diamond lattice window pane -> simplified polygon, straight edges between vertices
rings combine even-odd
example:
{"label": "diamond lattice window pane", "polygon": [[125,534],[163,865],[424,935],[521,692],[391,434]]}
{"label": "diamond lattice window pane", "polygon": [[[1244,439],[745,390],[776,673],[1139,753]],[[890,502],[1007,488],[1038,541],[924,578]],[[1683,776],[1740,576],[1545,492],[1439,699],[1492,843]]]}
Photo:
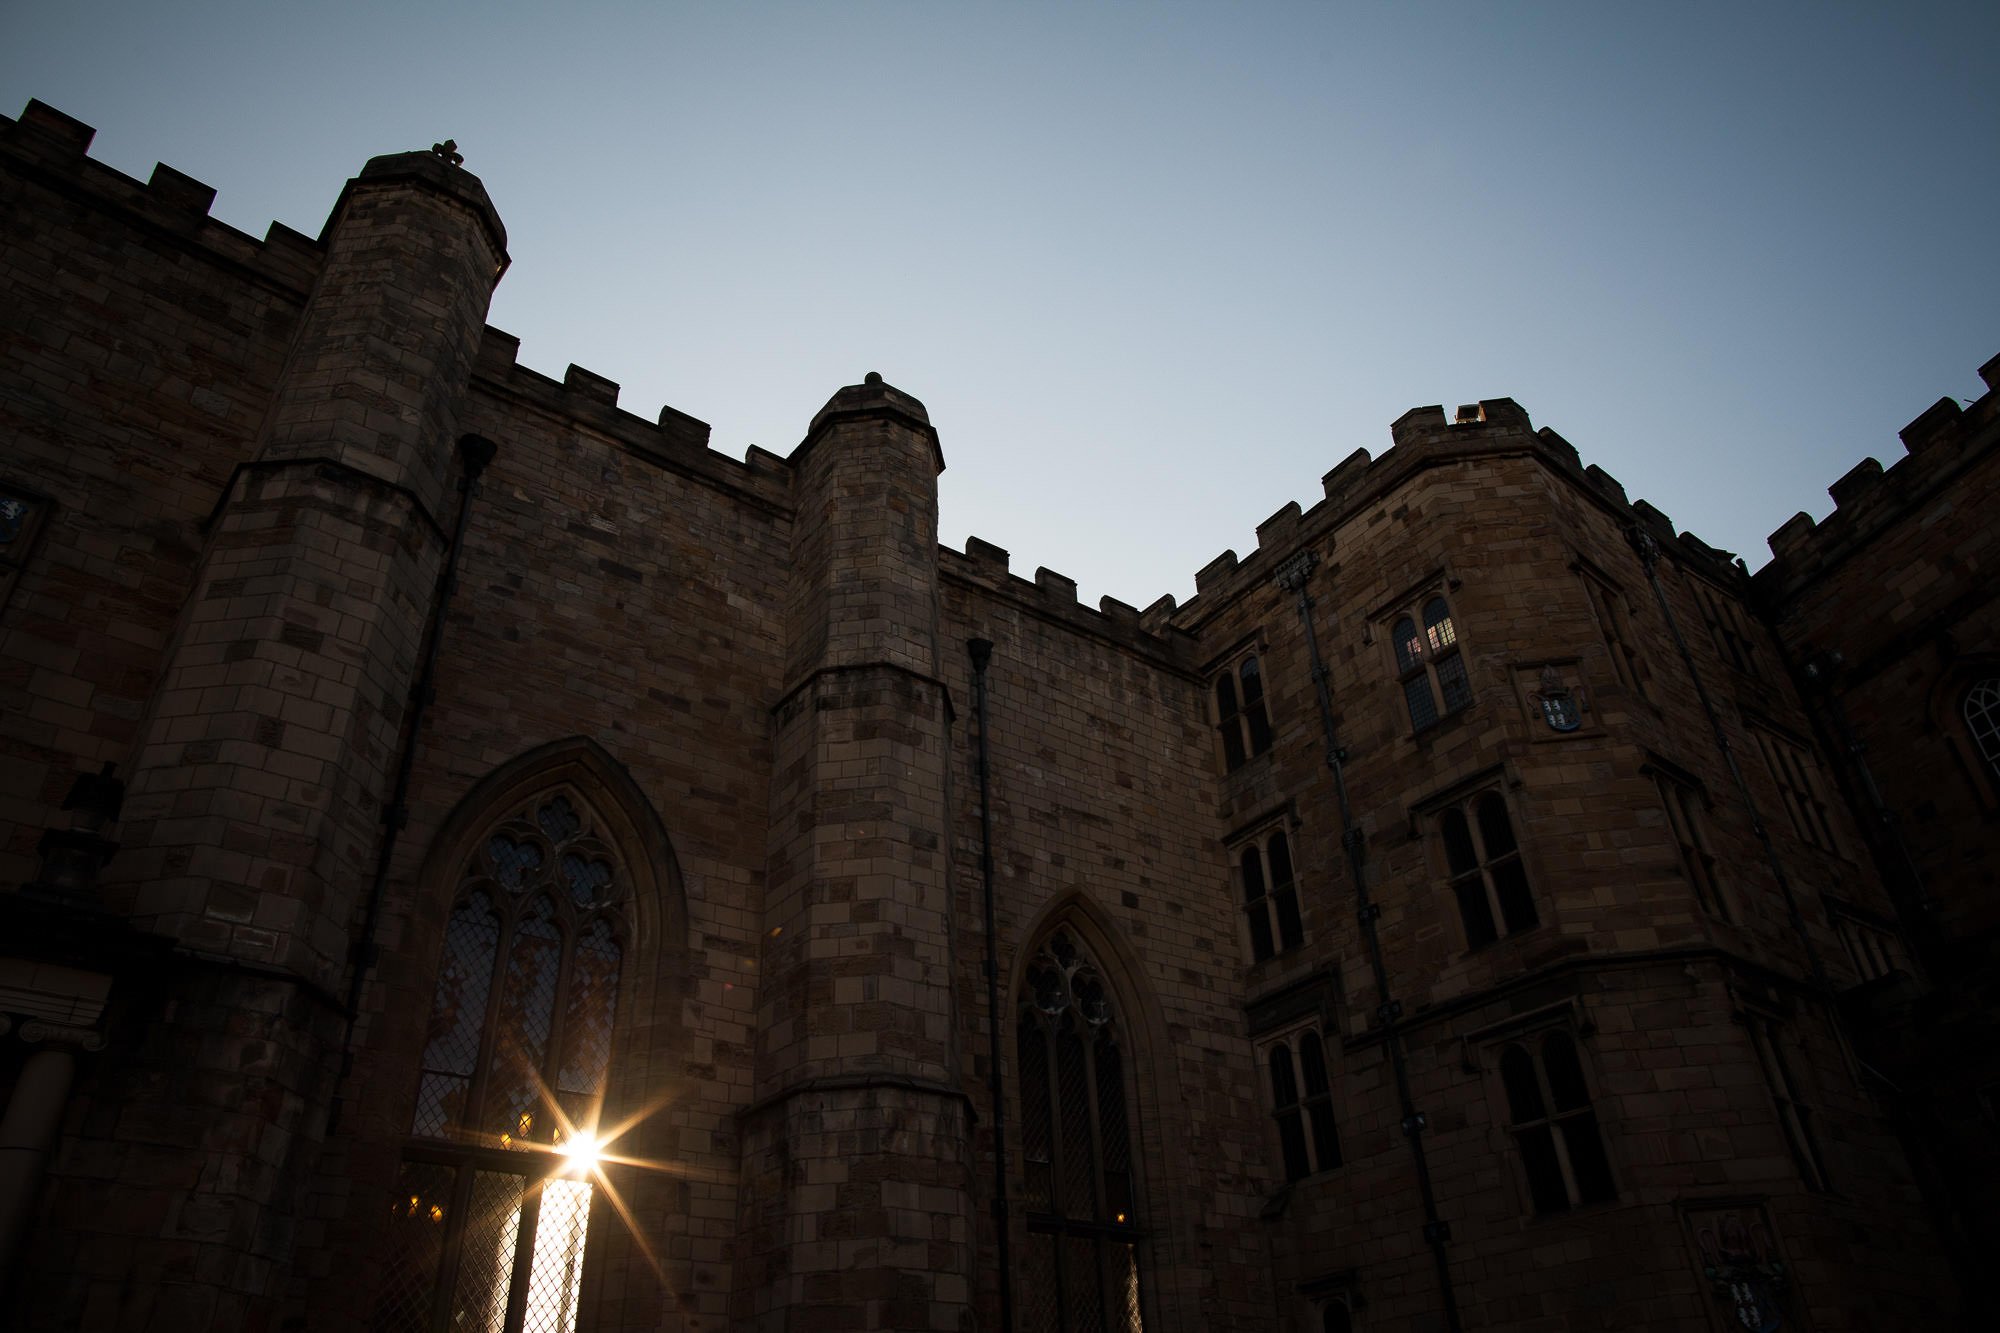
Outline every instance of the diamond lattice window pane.
{"label": "diamond lattice window pane", "polygon": [[370,1324],[375,1333],[424,1333],[432,1324],[432,1309],[450,1221],[451,1201],[456,1174],[452,1167],[432,1163],[403,1162],[395,1196],[390,1200],[387,1234],[382,1250],[384,1261]]}
{"label": "diamond lattice window pane", "polygon": [[598,920],[582,935],[574,954],[564,1028],[563,1055],[558,1077],[558,1087],[562,1092],[597,1094],[602,1090],[611,1047],[621,956],[607,924]]}
{"label": "diamond lattice window pane", "polygon": [[451,1307],[452,1333],[504,1333],[507,1307],[522,1214],[525,1179],[510,1173],[481,1171],[476,1173],[467,1209],[457,1277]]}
{"label": "diamond lattice window pane", "polygon": [[522,1328],[524,1333],[573,1333],[576,1328],[589,1210],[594,1186],[587,1182],[553,1178],[543,1186]]}

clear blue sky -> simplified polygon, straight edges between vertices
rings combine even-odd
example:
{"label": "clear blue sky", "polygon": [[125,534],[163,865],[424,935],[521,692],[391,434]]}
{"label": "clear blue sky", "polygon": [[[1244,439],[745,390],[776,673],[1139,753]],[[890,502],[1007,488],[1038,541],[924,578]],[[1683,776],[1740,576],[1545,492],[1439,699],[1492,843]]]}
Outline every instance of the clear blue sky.
{"label": "clear blue sky", "polygon": [[1192,591],[1192,573],[1222,549],[1252,550],[1255,526],[1289,500],[1316,501],[1319,476],[1355,448],[1386,449],[1389,423],[1411,406],[1509,395],[1685,528],[1762,564],[1765,536],[1798,508],[1825,515],[1825,487],[1864,456],[1900,457],[1895,431],[1940,396],[1977,396],[1977,366],[1999,350],[2000,4],[751,4],[119,3],[10,0],[0,7],[0,110],[39,98],[99,128],[93,155],[142,179],[160,159],[218,188],[215,215],[260,236],[271,218],[316,235],[343,181],[370,156],[455,137],[508,223],[513,260],[490,320],[522,338],[521,361],[558,378],[572,361],[622,383],[622,406],[649,417],[665,402],[712,423],[716,449],[789,451],[830,392],[874,369],[927,402],[944,444],[943,539],[980,535],[1012,550],[1017,573],[1045,565],[1136,605]]}

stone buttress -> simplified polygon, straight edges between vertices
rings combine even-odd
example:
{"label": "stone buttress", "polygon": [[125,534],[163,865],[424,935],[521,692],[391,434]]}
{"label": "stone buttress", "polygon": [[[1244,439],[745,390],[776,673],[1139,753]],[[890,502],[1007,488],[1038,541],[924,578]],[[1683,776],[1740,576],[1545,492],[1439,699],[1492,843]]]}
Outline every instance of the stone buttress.
{"label": "stone buttress", "polygon": [[943,458],[922,404],[871,376],[831,398],[792,457],[796,497],[785,687],[773,711],[774,761],[754,1101],[743,1117],[742,1246],[736,1286],[736,1326],[746,1329],[959,1329],[968,1312],[972,1205],[967,1163],[969,1118],[953,1048],[948,862],[942,846],[948,819],[948,700],[938,672],[937,477]]}

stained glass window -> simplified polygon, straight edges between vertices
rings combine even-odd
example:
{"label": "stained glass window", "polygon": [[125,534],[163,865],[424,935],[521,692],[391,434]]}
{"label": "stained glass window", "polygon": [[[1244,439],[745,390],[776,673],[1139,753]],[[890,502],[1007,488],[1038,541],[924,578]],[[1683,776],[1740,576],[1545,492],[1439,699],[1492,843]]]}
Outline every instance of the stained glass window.
{"label": "stained glass window", "polygon": [[593,832],[586,806],[565,792],[553,792],[509,813],[482,838],[463,871],[456,901],[447,920],[405,1159],[390,1211],[389,1254],[372,1326],[383,1333],[475,1329],[485,1333],[574,1333],[592,1182],[563,1175],[570,1162],[553,1152],[568,1138],[594,1131],[609,1069],[625,929],[616,854]]}
{"label": "stained glass window", "polygon": [[1028,1333],[1141,1333],[1139,1246],[1133,1143],[1117,1019],[1102,976],[1067,931],[1058,930],[1035,955],[1024,980],[1017,1031],[1020,1072],[1028,1243],[1020,1279],[1022,1328]]}

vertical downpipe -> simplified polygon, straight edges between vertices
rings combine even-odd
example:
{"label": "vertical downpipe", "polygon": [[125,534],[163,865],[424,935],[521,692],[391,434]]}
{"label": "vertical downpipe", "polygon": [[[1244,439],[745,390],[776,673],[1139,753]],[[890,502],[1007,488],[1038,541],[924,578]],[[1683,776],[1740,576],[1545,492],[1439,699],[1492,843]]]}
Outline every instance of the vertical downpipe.
{"label": "vertical downpipe", "polygon": [[989,1023],[989,1089],[994,1139],[994,1213],[999,1274],[1000,1327],[1003,1333],[1013,1333],[1010,1249],[1010,1226],[1006,1171],[1005,1114],[1003,1087],[1000,993],[997,953],[989,750],[988,745],[989,723],[986,675],[994,644],[986,639],[972,639],[966,644],[974,672],[975,711],[978,730],[977,759],[981,821],[981,871],[984,897],[985,957]]}
{"label": "vertical downpipe", "polygon": [[1391,1064],[1402,1113],[1401,1126],[1410,1143],[1425,1219],[1423,1235],[1434,1257],[1448,1330],[1458,1333],[1464,1328],[1456,1301],[1447,1250],[1451,1227],[1440,1215],[1423,1140],[1428,1120],[1415,1106],[1400,1029],[1402,1006],[1393,996],[1376,923],[1381,911],[1371,900],[1367,889],[1365,835],[1354,819],[1344,776],[1345,751],[1336,738],[1329,682],[1331,674],[1319,651],[1307,582],[1318,560],[1314,551],[1304,549],[1280,566],[1276,579],[1282,589],[1297,595],[1297,607],[1305,632],[1323,735],[1326,762],[1333,777],[1342,827],[1341,839],[1355,889],[1358,917],[1368,949],[1378,1000],[1375,1015]]}
{"label": "vertical downpipe", "polygon": [[340,1063],[329,1105],[326,1134],[336,1131],[344,1109],[344,1087],[353,1065],[353,1044],[363,986],[377,955],[375,941],[387,880],[401,829],[407,821],[406,801],[425,712],[435,696],[434,678],[449,609],[456,586],[456,573],[468,522],[469,511],[480,477],[495,455],[497,446],[482,436],[466,433],[457,444],[462,467],[458,485],[459,503],[445,563],[438,580],[434,611],[426,635],[391,794],[382,811],[384,832],[365,908],[362,930],[355,944],[345,1007],[346,1016]]}

